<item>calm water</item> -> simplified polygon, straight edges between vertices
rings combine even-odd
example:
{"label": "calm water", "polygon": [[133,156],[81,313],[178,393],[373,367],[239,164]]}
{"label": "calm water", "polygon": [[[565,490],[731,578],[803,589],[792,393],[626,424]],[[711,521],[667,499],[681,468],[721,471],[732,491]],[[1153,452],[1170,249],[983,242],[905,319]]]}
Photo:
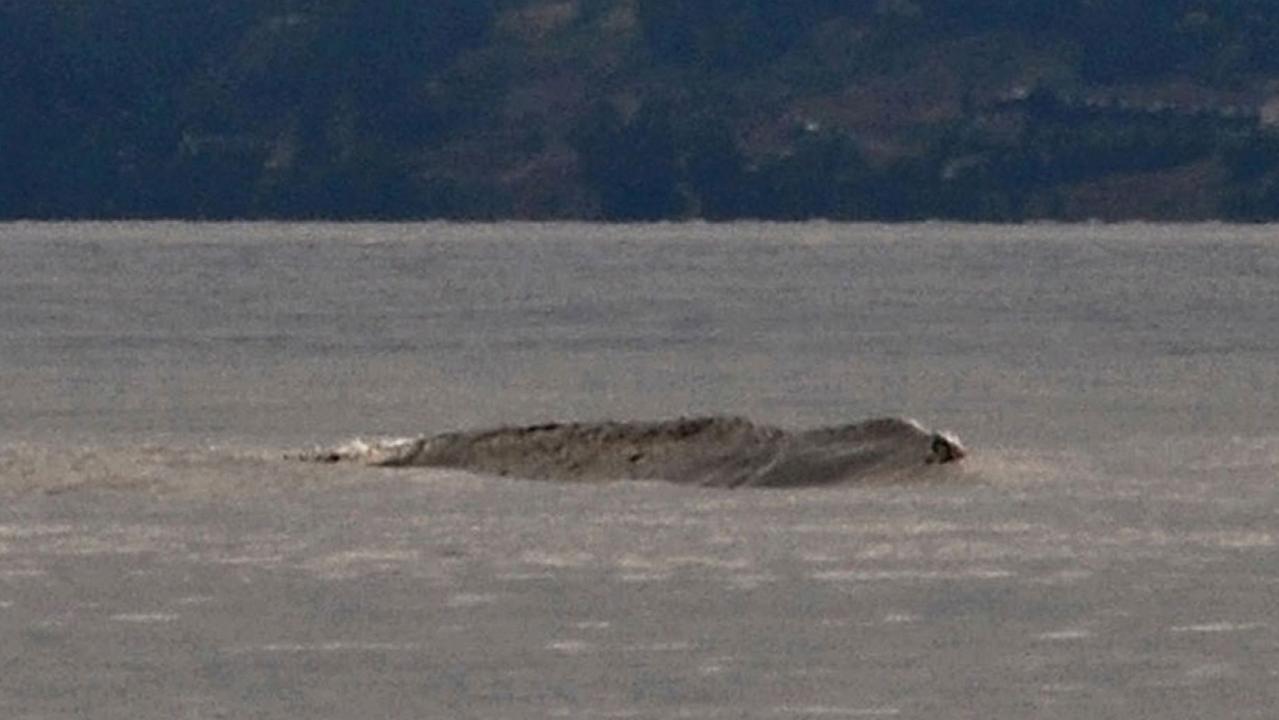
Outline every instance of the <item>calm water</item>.
{"label": "calm water", "polygon": [[[1279,245],[1270,226],[785,226],[0,224],[0,652],[0,715],[17,718],[392,717],[819,717],[988,718],[1273,717],[1279,683]],[[280,459],[288,450],[374,434],[400,435],[549,419],[652,418],[711,412],[800,427],[893,413],[957,432],[974,455],[944,483],[775,493],[714,492],[646,483],[576,488],[436,472],[307,467]]]}

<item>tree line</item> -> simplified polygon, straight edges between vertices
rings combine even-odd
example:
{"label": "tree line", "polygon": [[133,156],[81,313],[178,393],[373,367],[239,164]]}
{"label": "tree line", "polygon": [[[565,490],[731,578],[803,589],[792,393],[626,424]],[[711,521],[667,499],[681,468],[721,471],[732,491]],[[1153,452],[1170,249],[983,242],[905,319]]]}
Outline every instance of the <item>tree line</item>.
{"label": "tree line", "polygon": [[[891,0],[855,4],[836,0],[430,0],[230,0],[202,4],[152,0],[0,0],[0,218],[436,218],[571,217],[614,220],[769,218],[1018,220],[1061,215],[1070,188],[1116,176],[1150,175],[1199,164],[1209,168],[1212,213],[1223,218],[1262,220],[1279,217],[1279,136],[1255,115],[1198,108],[1113,108],[1073,101],[1064,89],[1155,83],[1177,78],[1228,92],[1279,72],[1279,0]],[[1015,37],[1038,46],[1059,48],[1068,79],[1003,103],[984,102],[928,126],[902,128],[899,152],[872,154],[857,131],[800,121],[783,137],[761,142],[744,127],[743,98],[762,98],[784,112],[794,97],[834,91],[913,62],[936,45],[972,37]],[[539,100],[553,110],[517,113],[530,86],[580,88]],[[836,30],[857,41],[840,44],[837,63],[815,49]],[[519,185],[531,169],[566,165],[570,170]],[[530,211],[529,186],[555,200]]]}

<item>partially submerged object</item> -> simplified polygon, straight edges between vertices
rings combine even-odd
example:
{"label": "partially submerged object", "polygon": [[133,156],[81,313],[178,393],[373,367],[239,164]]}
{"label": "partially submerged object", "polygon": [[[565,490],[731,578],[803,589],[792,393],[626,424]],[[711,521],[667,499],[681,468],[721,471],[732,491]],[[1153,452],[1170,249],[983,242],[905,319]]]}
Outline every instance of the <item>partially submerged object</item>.
{"label": "partially submerged object", "polygon": [[372,442],[356,441],[338,448],[307,453],[303,459],[320,462],[354,461],[382,467],[428,467],[461,469],[486,474],[544,480],[591,482],[632,479],[653,480],[718,487],[785,487],[907,480],[921,476],[929,466],[958,462],[967,452],[952,435],[930,431],[911,420],[884,417],[853,424],[795,432],[734,417],[713,416],[650,422],[559,423],[440,434],[422,438]]}

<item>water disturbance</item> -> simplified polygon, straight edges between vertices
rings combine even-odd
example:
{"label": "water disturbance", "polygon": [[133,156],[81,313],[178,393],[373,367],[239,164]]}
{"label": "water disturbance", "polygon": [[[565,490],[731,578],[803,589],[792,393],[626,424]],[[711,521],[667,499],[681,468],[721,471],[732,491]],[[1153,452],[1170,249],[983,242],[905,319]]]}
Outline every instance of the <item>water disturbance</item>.
{"label": "water disturbance", "polygon": [[957,462],[967,454],[958,440],[943,433],[930,432],[914,421],[892,418],[875,419],[849,425],[796,432],[755,424],[743,418],[718,416],[648,422],[559,423],[444,434],[429,437],[368,443],[356,441],[334,449],[302,454],[302,459],[324,462],[356,461],[384,467],[429,467],[462,469],[486,474],[544,480],[601,481],[629,479],[652,480],[717,487],[766,487],[779,488],[916,479],[931,466]]}
{"label": "water disturbance", "polygon": [[1273,227],[1126,225],[765,225],[19,223],[0,226],[0,665],[0,717],[51,720],[462,718],[496,719],[1109,718],[1271,718],[1279,704],[1279,395],[1279,250]]}

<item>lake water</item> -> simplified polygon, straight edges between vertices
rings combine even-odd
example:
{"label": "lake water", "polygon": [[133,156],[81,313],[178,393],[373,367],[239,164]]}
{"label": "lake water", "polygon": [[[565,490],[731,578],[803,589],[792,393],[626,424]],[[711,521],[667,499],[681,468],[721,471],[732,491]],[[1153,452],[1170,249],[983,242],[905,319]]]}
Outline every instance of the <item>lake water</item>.
{"label": "lake water", "polygon": [[[10,718],[416,717],[465,718],[1128,718],[1273,717],[1279,700],[1279,242],[1268,226],[659,225],[16,224],[0,225],[0,712]],[[725,491],[640,482],[585,486],[480,477],[457,472],[316,466],[285,460],[287,452],[351,439],[552,420],[661,418],[723,413],[798,428],[897,414],[958,434],[973,453],[958,468],[905,485],[786,491]]]}

